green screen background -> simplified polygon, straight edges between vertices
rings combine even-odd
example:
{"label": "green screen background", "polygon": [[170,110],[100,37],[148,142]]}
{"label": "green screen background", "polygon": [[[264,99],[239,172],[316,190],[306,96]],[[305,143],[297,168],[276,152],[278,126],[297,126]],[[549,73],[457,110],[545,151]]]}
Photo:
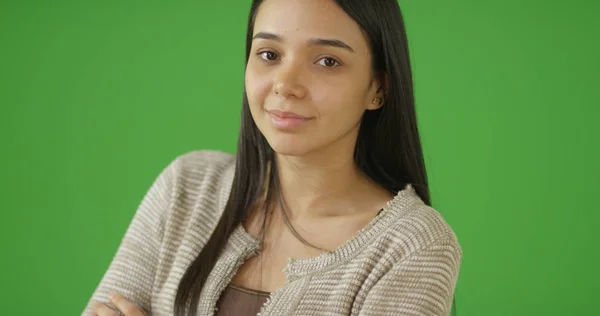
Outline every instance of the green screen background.
{"label": "green screen background", "polygon": [[[213,1],[15,1],[0,1],[0,134],[2,138],[0,311],[7,315],[79,315],[112,258],[140,200],[158,173],[177,155],[196,149],[214,149],[235,152],[243,83],[245,29],[249,0]],[[598,192],[600,188],[599,102],[600,6],[599,1],[494,1],[465,0],[447,1],[400,1],[405,16],[413,62],[419,122],[435,206],[455,229],[464,252],[456,294],[458,315],[590,315],[599,313],[595,304],[600,288]]]}

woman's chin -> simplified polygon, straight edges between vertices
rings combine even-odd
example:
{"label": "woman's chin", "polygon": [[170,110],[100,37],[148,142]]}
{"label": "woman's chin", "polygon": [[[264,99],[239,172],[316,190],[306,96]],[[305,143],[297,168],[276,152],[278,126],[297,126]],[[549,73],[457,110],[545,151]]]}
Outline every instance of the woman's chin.
{"label": "woman's chin", "polygon": [[300,156],[305,155],[306,151],[301,150],[298,148],[299,147],[286,145],[287,146],[271,146],[274,152],[275,152],[280,155],[287,156]]}
{"label": "woman's chin", "polygon": [[305,154],[310,151],[309,146],[300,141],[291,139],[280,138],[275,140],[271,139],[267,139],[269,144],[273,150],[275,152],[280,155],[291,156],[301,156]]}

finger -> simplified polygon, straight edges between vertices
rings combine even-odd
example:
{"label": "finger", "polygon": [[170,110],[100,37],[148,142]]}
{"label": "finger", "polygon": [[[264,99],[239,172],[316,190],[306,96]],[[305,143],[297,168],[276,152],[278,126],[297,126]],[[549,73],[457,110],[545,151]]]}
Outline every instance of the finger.
{"label": "finger", "polygon": [[112,293],[109,295],[109,299],[113,305],[119,309],[125,316],[145,316],[138,307],[130,302],[118,293]]}
{"label": "finger", "polygon": [[101,316],[119,316],[119,315],[105,304],[97,301],[94,301],[92,305],[92,312],[88,315]]}

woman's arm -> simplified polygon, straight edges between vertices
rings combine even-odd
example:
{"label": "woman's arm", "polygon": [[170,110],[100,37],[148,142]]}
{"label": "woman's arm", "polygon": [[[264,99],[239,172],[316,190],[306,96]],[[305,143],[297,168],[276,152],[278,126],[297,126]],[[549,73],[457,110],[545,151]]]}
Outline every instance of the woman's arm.
{"label": "woman's arm", "polygon": [[413,253],[394,265],[371,289],[366,296],[358,315],[362,316],[389,315],[434,316],[449,315],[459,271],[462,251],[455,239],[449,239],[433,243],[426,247]]}
{"label": "woman's arm", "polygon": [[151,301],[152,289],[164,226],[164,222],[171,200],[171,193],[174,182],[175,162],[172,162],[168,167],[164,169],[144,196],[108,268],[87,304],[82,314],[85,315],[92,310],[92,300],[104,303],[114,310],[119,311],[109,302],[108,295],[112,292],[117,292],[130,302],[136,305],[147,315],[151,315]]}

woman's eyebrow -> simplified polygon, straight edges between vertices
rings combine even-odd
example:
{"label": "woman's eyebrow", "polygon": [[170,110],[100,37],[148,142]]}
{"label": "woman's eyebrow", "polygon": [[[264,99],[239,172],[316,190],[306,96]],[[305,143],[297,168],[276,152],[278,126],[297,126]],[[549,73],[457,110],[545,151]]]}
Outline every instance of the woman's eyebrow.
{"label": "woman's eyebrow", "polygon": [[275,40],[273,41],[283,42],[283,39],[279,36],[275,34],[271,33],[263,32],[259,32],[253,36],[253,40],[258,39]]}
{"label": "woman's eyebrow", "polygon": [[[347,50],[354,53],[356,51],[352,47],[340,40],[334,39],[322,39],[319,38],[315,39],[310,39],[308,42],[309,45],[318,46],[329,46],[346,49]],[[271,40],[284,43],[284,41],[282,37],[278,35],[272,33],[264,32],[259,32],[253,36],[253,40],[258,39]]]}

